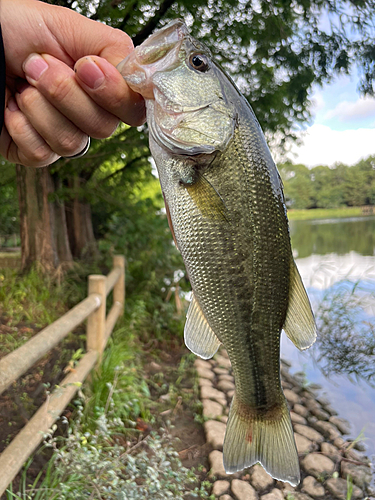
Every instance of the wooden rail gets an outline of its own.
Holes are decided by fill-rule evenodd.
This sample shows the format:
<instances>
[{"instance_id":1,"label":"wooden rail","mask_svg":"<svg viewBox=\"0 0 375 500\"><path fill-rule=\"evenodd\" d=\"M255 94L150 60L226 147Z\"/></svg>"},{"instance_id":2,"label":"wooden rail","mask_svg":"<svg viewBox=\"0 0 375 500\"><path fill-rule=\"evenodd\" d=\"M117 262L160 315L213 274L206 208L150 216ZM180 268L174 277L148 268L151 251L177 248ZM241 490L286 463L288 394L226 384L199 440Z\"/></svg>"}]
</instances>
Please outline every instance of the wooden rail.
<instances>
[{"instance_id":1,"label":"wooden rail","mask_svg":"<svg viewBox=\"0 0 375 500\"><path fill-rule=\"evenodd\" d=\"M0 360L0 394L4 391L73 330L77 326L87 319L87 352L81 359L72 372L67 375L25 426L18 434L0 456L0 497L22 467L25 462L43 440L43 435L48 431L64 410L92 369L100 361L103 351L116 322L123 310L125 298L125 260L122 255L114 256L113 263L114 268L108 276L94 275L89 276L88 287L88 297L82 301L62 317L44 329L19 348ZM106 298L113 288L113 306L106 317Z\"/></svg>"}]
</instances>

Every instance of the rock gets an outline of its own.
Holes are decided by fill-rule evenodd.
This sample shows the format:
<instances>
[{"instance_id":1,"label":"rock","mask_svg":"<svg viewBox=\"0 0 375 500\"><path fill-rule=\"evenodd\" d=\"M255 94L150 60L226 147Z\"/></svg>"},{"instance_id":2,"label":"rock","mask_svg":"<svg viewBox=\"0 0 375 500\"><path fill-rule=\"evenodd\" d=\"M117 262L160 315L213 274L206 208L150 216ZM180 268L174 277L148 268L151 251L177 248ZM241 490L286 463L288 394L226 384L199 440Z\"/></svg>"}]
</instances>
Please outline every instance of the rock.
<instances>
[{"instance_id":1,"label":"rock","mask_svg":"<svg viewBox=\"0 0 375 500\"><path fill-rule=\"evenodd\" d=\"M312 408L311 411L312 414L320 420L326 421L330 418L330 414L324 410L320 408Z\"/></svg>"},{"instance_id":2,"label":"rock","mask_svg":"<svg viewBox=\"0 0 375 500\"><path fill-rule=\"evenodd\" d=\"M333 443L339 450L342 449L344 450L347 446L348 444L343 438L339 436L333 440Z\"/></svg>"},{"instance_id":3,"label":"rock","mask_svg":"<svg viewBox=\"0 0 375 500\"><path fill-rule=\"evenodd\" d=\"M225 432L226 426L224 423L217 421L211 420L204 423L204 427L206 435L206 441L216 450L222 450L223 446Z\"/></svg>"},{"instance_id":4,"label":"rock","mask_svg":"<svg viewBox=\"0 0 375 500\"><path fill-rule=\"evenodd\" d=\"M158 373L162 371L162 369L161 365L153 361L152 360L150 364L149 362L149 369L150 373L154 374Z\"/></svg>"},{"instance_id":5,"label":"rock","mask_svg":"<svg viewBox=\"0 0 375 500\"><path fill-rule=\"evenodd\" d=\"M306 399L305 404L306 408L310 411L314 409L316 410L320 410L321 408L321 407L317 402L315 399L311 398L311 397L309 394L308 397Z\"/></svg>"},{"instance_id":6,"label":"rock","mask_svg":"<svg viewBox=\"0 0 375 500\"><path fill-rule=\"evenodd\" d=\"M226 372L225 374L221 374L218 376L219 380L227 380L231 382L234 382L234 377L230 375L229 375L227 371L224 372Z\"/></svg>"},{"instance_id":7,"label":"rock","mask_svg":"<svg viewBox=\"0 0 375 500\"><path fill-rule=\"evenodd\" d=\"M224 348L222 348L220 349L218 354L229 359L229 356L226 349Z\"/></svg>"},{"instance_id":8,"label":"rock","mask_svg":"<svg viewBox=\"0 0 375 500\"><path fill-rule=\"evenodd\" d=\"M351 424L346 420L342 418L340 418L336 416L332 416L329 418L329 422L330 422L337 427L342 434L350 434L351 430Z\"/></svg>"},{"instance_id":9,"label":"rock","mask_svg":"<svg viewBox=\"0 0 375 500\"><path fill-rule=\"evenodd\" d=\"M194 361L194 364L195 368L211 369L211 365L209 361L206 361L202 359L198 358Z\"/></svg>"},{"instance_id":10,"label":"rock","mask_svg":"<svg viewBox=\"0 0 375 500\"><path fill-rule=\"evenodd\" d=\"M217 450L215 450L210 453L208 458L211 468L209 475L209 477L232 477L232 475L227 475L224 469L223 462L223 453Z\"/></svg>"},{"instance_id":11,"label":"rock","mask_svg":"<svg viewBox=\"0 0 375 500\"><path fill-rule=\"evenodd\" d=\"M308 426L297 424L294 425L295 432L305 437L310 440L315 442L320 443L324 441L324 437L318 432Z\"/></svg>"},{"instance_id":12,"label":"rock","mask_svg":"<svg viewBox=\"0 0 375 500\"><path fill-rule=\"evenodd\" d=\"M226 357L220 355L216 355L215 358L217 362L219 367L229 369L231 368L231 364L230 360Z\"/></svg>"},{"instance_id":13,"label":"rock","mask_svg":"<svg viewBox=\"0 0 375 500\"><path fill-rule=\"evenodd\" d=\"M323 442L321 445L321 450L323 454L331 458L332 460L337 461L340 459L341 455L338 449L333 445L329 443Z\"/></svg>"},{"instance_id":14,"label":"rock","mask_svg":"<svg viewBox=\"0 0 375 500\"><path fill-rule=\"evenodd\" d=\"M233 398L235 391L236 390L229 390L227 394L228 398L231 398L229 399Z\"/></svg>"},{"instance_id":15,"label":"rock","mask_svg":"<svg viewBox=\"0 0 375 500\"><path fill-rule=\"evenodd\" d=\"M302 416L303 417L307 417L309 412L308 411L305 407L300 404L295 404L293 410L296 413Z\"/></svg>"},{"instance_id":16,"label":"rock","mask_svg":"<svg viewBox=\"0 0 375 500\"><path fill-rule=\"evenodd\" d=\"M366 447L364 443L360 441L357 441L355 442L353 447L359 451L363 452L366 451Z\"/></svg>"},{"instance_id":17,"label":"rock","mask_svg":"<svg viewBox=\"0 0 375 500\"><path fill-rule=\"evenodd\" d=\"M198 382L200 387L205 386L213 387L211 380L210 380L206 378L199 378L199 380Z\"/></svg>"},{"instance_id":18,"label":"rock","mask_svg":"<svg viewBox=\"0 0 375 500\"><path fill-rule=\"evenodd\" d=\"M212 370L218 375L225 375L223 374L227 375L228 374L228 370L223 368L217 367L216 367Z\"/></svg>"},{"instance_id":19,"label":"rock","mask_svg":"<svg viewBox=\"0 0 375 500\"><path fill-rule=\"evenodd\" d=\"M291 495L291 500L313 500L313 498L305 493L293 492Z\"/></svg>"},{"instance_id":20,"label":"rock","mask_svg":"<svg viewBox=\"0 0 375 500\"><path fill-rule=\"evenodd\" d=\"M294 386L290 383L283 380L282 379L281 384L283 389L290 389L290 391L293 387Z\"/></svg>"},{"instance_id":21,"label":"rock","mask_svg":"<svg viewBox=\"0 0 375 500\"><path fill-rule=\"evenodd\" d=\"M297 423L299 424L306 425L307 423L306 419L297 413L296 413L292 411L291 410L290 414L292 422L293 423Z\"/></svg>"},{"instance_id":22,"label":"rock","mask_svg":"<svg viewBox=\"0 0 375 500\"><path fill-rule=\"evenodd\" d=\"M196 369L199 377L207 379L212 380L216 377L211 369L204 368L200 366L199 365Z\"/></svg>"},{"instance_id":23,"label":"rock","mask_svg":"<svg viewBox=\"0 0 375 500\"><path fill-rule=\"evenodd\" d=\"M299 404L301 403L301 399L300 398L294 391L288 389L284 389L284 394L288 402L292 404Z\"/></svg>"},{"instance_id":24,"label":"rock","mask_svg":"<svg viewBox=\"0 0 375 500\"><path fill-rule=\"evenodd\" d=\"M256 500L259 498L258 497L253 487L247 482L242 480L234 479L231 484L231 489L234 494L238 500Z\"/></svg>"},{"instance_id":25,"label":"rock","mask_svg":"<svg viewBox=\"0 0 375 500\"><path fill-rule=\"evenodd\" d=\"M224 415L220 417L220 421L226 424L228 420L228 416L226 415Z\"/></svg>"},{"instance_id":26,"label":"rock","mask_svg":"<svg viewBox=\"0 0 375 500\"><path fill-rule=\"evenodd\" d=\"M221 480L217 480L219 481L215 481L212 488L212 494L216 495L217 496L223 495L225 493L229 490L230 485L229 481Z\"/></svg>"},{"instance_id":27,"label":"rock","mask_svg":"<svg viewBox=\"0 0 375 500\"><path fill-rule=\"evenodd\" d=\"M349 462L343 461L341 463L341 472L344 479L346 479L349 474L352 478L353 483L361 488L365 488L370 484L372 477L371 473L371 469L365 465L357 465Z\"/></svg>"},{"instance_id":28,"label":"rock","mask_svg":"<svg viewBox=\"0 0 375 500\"><path fill-rule=\"evenodd\" d=\"M311 496L315 498L323 497L325 493L324 487L312 476L308 476L303 480L302 487L302 491L305 492Z\"/></svg>"},{"instance_id":29,"label":"rock","mask_svg":"<svg viewBox=\"0 0 375 500\"><path fill-rule=\"evenodd\" d=\"M319 420L314 422L310 421L311 426L322 434L326 437L331 440L333 440L340 436L340 432L338 430L334 425L329 422Z\"/></svg>"},{"instance_id":30,"label":"rock","mask_svg":"<svg viewBox=\"0 0 375 500\"><path fill-rule=\"evenodd\" d=\"M229 391L231 391L235 389L235 387L234 383L226 380L220 380L217 385L218 389L227 393Z\"/></svg>"},{"instance_id":31,"label":"rock","mask_svg":"<svg viewBox=\"0 0 375 500\"><path fill-rule=\"evenodd\" d=\"M225 494L221 496L220 495L219 500L233 500L233 499L229 494Z\"/></svg>"},{"instance_id":32,"label":"rock","mask_svg":"<svg viewBox=\"0 0 375 500\"><path fill-rule=\"evenodd\" d=\"M208 399L202 399L203 409L203 416L207 418L211 418L213 419L218 417L222 415L223 411L223 406L220 404L214 401L212 401Z\"/></svg>"},{"instance_id":33,"label":"rock","mask_svg":"<svg viewBox=\"0 0 375 500\"><path fill-rule=\"evenodd\" d=\"M306 454L313 450L314 448L314 443L310 440L303 436L297 433L294 433L295 443L296 441L297 450L298 454Z\"/></svg>"},{"instance_id":34,"label":"rock","mask_svg":"<svg viewBox=\"0 0 375 500\"><path fill-rule=\"evenodd\" d=\"M263 495L259 498L262 500L283 500L284 498L283 494L280 489L274 488L271 492L265 495Z\"/></svg>"},{"instance_id":35,"label":"rock","mask_svg":"<svg viewBox=\"0 0 375 500\"><path fill-rule=\"evenodd\" d=\"M341 500L347 500L347 480L340 478L331 478L326 481L325 485L329 492L333 494L337 498ZM353 484L353 489L351 499L358 499L363 498L363 493L361 489L354 485Z\"/></svg>"},{"instance_id":36,"label":"rock","mask_svg":"<svg viewBox=\"0 0 375 500\"><path fill-rule=\"evenodd\" d=\"M274 484L274 480L265 470L261 465L255 464L251 469L251 482L255 489L259 491L265 490Z\"/></svg>"},{"instance_id":37,"label":"rock","mask_svg":"<svg viewBox=\"0 0 375 500\"><path fill-rule=\"evenodd\" d=\"M337 411L330 405L324 405L324 409L329 413L334 416L334 415L338 415Z\"/></svg>"},{"instance_id":38,"label":"rock","mask_svg":"<svg viewBox=\"0 0 375 500\"><path fill-rule=\"evenodd\" d=\"M227 403L226 398L224 393L214 388L207 386L202 386L201 389L201 398L204 399L211 399L215 400L224 406L226 406Z\"/></svg>"},{"instance_id":39,"label":"rock","mask_svg":"<svg viewBox=\"0 0 375 500\"><path fill-rule=\"evenodd\" d=\"M333 473L335 465L333 461L327 457L323 455L316 453L311 453L305 457L302 461L302 465L305 470L309 475L313 475L315 477L321 477L321 475L330 475Z\"/></svg>"}]
</instances>

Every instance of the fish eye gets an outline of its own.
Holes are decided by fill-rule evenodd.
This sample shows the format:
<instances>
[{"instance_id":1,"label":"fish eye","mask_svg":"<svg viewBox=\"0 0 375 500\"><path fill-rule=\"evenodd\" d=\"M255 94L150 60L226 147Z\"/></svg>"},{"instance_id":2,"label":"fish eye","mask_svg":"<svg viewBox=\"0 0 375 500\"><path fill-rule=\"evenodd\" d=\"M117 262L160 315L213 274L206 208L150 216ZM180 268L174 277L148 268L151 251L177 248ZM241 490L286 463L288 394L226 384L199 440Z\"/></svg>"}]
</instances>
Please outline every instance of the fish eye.
<instances>
[{"instance_id":1,"label":"fish eye","mask_svg":"<svg viewBox=\"0 0 375 500\"><path fill-rule=\"evenodd\" d=\"M194 54L189 57L189 63L192 68L197 70L201 72L206 72L209 68L208 60L206 56L201 54Z\"/></svg>"}]
</instances>

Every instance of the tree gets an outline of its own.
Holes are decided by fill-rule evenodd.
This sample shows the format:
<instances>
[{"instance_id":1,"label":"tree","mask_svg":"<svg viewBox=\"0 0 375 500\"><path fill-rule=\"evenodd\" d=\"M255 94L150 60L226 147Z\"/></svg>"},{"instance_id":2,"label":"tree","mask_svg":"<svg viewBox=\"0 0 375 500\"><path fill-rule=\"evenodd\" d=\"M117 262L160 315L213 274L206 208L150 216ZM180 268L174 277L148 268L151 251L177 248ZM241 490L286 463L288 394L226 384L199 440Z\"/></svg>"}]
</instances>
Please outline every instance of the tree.
<instances>
[{"instance_id":1,"label":"tree","mask_svg":"<svg viewBox=\"0 0 375 500\"><path fill-rule=\"evenodd\" d=\"M293 137L292 125L297 122L305 122L309 117L309 98L313 84L323 84L342 72L349 72L354 63L359 63L362 71L361 90L373 95L375 54L373 47L373 23L375 12L373 0L296 0L292 2L277 1L209 0L157 0L151 3L147 0L50 0L50 2L73 9L89 17L126 31L137 45L147 38L154 29L177 17L184 18L194 34L212 48L217 59L234 79L251 104L268 137L280 137L282 142L288 137ZM58 265L62 258L70 259L66 246L66 237L56 230L56 223L65 224L63 215L65 211L70 252L78 257L88 248L95 250L89 205L96 197L105 195L95 183L96 173L106 161L121 162L123 170L134 162L144 165L148 154L145 144L145 132L135 130L123 130L109 140L95 143L83 159L71 161L62 160L53 167L53 181L47 179L38 186L43 192L36 192L44 201L54 199L55 210L45 208L39 214L49 214L50 231L35 234L45 239L34 246L38 249L49 247L48 267ZM38 225L36 212L23 191L21 168L18 177L21 196L21 219L23 226L23 249L27 232ZM30 255L30 259L24 259L25 264L37 259L43 263L43 254ZM123 142L124 134L130 141Z\"/></svg>"}]
</instances>

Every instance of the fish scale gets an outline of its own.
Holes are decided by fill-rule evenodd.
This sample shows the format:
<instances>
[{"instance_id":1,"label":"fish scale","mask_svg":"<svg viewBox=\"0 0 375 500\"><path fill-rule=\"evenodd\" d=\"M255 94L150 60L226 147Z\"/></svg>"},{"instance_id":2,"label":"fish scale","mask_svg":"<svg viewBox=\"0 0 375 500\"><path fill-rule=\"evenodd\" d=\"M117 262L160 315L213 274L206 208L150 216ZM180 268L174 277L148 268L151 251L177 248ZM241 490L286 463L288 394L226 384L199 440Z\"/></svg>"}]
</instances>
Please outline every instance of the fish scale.
<instances>
[{"instance_id":1,"label":"fish scale","mask_svg":"<svg viewBox=\"0 0 375 500\"><path fill-rule=\"evenodd\" d=\"M315 341L316 328L308 298L292 256L286 212L281 181L258 122L250 106L231 80L215 62L209 50L190 35L182 20L176 20L152 35L117 67L132 89L145 96L150 137L150 149L158 170L169 222L177 247L182 255L193 291L184 332L185 343L195 353L205 359L212 357L222 343L226 348L232 365L236 388L229 414L223 450L224 466L228 474L260 462L274 478L297 485L300 477L298 459L288 408L280 383L280 337L282 328L299 349L305 349Z\"/></svg>"}]
</instances>

